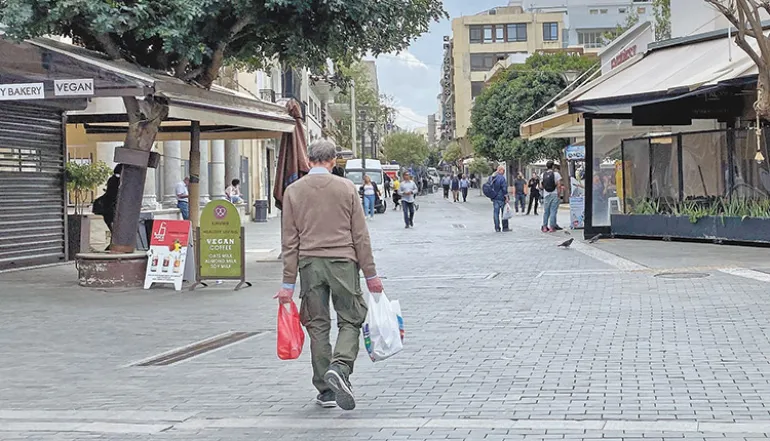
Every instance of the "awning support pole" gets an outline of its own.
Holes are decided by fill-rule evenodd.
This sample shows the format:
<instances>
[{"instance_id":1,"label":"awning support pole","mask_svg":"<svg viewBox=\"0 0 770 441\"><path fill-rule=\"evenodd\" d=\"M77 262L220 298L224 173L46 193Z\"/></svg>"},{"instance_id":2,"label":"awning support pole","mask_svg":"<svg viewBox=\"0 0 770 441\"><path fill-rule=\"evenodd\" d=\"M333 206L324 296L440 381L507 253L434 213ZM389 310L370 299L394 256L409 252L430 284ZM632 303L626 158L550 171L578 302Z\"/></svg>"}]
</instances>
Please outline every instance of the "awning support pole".
<instances>
[{"instance_id":1,"label":"awning support pole","mask_svg":"<svg viewBox=\"0 0 770 441\"><path fill-rule=\"evenodd\" d=\"M685 197L684 186L683 154L683 138L681 132L677 136L677 159L678 167L677 171L678 175L678 194L680 202L684 202Z\"/></svg>"},{"instance_id":2,"label":"awning support pole","mask_svg":"<svg viewBox=\"0 0 770 441\"><path fill-rule=\"evenodd\" d=\"M593 186L594 164L593 120L591 116L584 115L585 151L585 184L584 229L584 234L585 238L589 238L593 237Z\"/></svg>"},{"instance_id":3,"label":"awning support pole","mask_svg":"<svg viewBox=\"0 0 770 441\"><path fill-rule=\"evenodd\" d=\"M200 121L191 121L190 146L190 172L189 205L190 219L193 229L199 228L200 206L200 171L201 167L200 158L200 139L201 135L200 130ZM195 244L196 248L199 245Z\"/></svg>"},{"instance_id":4,"label":"awning support pole","mask_svg":"<svg viewBox=\"0 0 770 441\"><path fill-rule=\"evenodd\" d=\"M727 176L728 181L726 184L728 187L726 193L729 199L732 199L733 191L735 187L735 147L736 141L735 124L735 120L731 119L727 124L726 142L727 146L728 173Z\"/></svg>"}]
</instances>

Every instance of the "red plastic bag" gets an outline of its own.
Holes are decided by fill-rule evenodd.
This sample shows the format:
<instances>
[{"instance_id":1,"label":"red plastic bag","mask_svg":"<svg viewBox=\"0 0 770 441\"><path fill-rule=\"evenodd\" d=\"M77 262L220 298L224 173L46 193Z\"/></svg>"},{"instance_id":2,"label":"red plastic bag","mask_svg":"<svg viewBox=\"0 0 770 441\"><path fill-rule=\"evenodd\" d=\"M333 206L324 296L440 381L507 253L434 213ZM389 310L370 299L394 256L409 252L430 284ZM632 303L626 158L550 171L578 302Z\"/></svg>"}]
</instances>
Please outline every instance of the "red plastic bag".
<instances>
[{"instance_id":1,"label":"red plastic bag","mask_svg":"<svg viewBox=\"0 0 770 441\"><path fill-rule=\"evenodd\" d=\"M305 335L301 325L299 312L296 305L293 301L290 303L279 305L277 325L277 354L280 359L285 360L297 359L301 354L305 339Z\"/></svg>"}]
</instances>

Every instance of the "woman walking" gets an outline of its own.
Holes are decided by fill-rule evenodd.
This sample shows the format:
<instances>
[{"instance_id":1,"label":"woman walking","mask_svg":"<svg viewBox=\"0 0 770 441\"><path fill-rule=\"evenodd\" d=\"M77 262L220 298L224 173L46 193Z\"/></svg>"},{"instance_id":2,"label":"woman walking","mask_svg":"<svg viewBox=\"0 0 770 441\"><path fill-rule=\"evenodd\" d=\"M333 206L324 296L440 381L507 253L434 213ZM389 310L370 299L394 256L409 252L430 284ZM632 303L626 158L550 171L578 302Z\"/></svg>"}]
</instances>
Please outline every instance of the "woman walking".
<instances>
[{"instance_id":1,"label":"woman walking","mask_svg":"<svg viewBox=\"0 0 770 441\"><path fill-rule=\"evenodd\" d=\"M470 184L468 179L465 176L461 175L461 178L459 184L463 199L463 202L467 202L467 198L469 187Z\"/></svg>"},{"instance_id":2,"label":"woman walking","mask_svg":"<svg viewBox=\"0 0 770 441\"><path fill-rule=\"evenodd\" d=\"M451 188L453 196L453 202L459 202L460 182L460 178L458 175L454 175L452 178L451 184Z\"/></svg>"},{"instance_id":3,"label":"woman walking","mask_svg":"<svg viewBox=\"0 0 770 441\"><path fill-rule=\"evenodd\" d=\"M360 192L362 193L363 197L364 212L366 217L370 219L374 219L375 205L376 199L379 192L376 185L373 184L370 177L368 175L364 177L364 183L361 187Z\"/></svg>"}]
</instances>

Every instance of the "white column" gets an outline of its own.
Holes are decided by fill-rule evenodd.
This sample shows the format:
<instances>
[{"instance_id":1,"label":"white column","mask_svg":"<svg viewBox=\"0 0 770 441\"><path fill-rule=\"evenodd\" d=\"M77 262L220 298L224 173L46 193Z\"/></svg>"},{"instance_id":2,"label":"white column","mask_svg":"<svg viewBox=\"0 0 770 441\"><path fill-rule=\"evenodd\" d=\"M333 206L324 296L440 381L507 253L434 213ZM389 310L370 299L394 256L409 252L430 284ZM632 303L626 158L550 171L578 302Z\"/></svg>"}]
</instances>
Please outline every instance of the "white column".
<instances>
[{"instance_id":1,"label":"white column","mask_svg":"<svg viewBox=\"0 0 770 441\"><path fill-rule=\"evenodd\" d=\"M101 142L96 144L96 160L99 161L105 162L110 168L114 168L116 164L113 160L114 158L114 152L116 147L120 147L124 144L121 142Z\"/></svg>"},{"instance_id":2,"label":"white column","mask_svg":"<svg viewBox=\"0 0 770 441\"><path fill-rule=\"evenodd\" d=\"M209 194L212 199L224 199L224 193L226 188L225 167L225 140L215 140L211 142L211 162L212 166L210 179L209 182Z\"/></svg>"},{"instance_id":3,"label":"white column","mask_svg":"<svg viewBox=\"0 0 770 441\"><path fill-rule=\"evenodd\" d=\"M240 146L240 141L236 140L225 140L225 185L228 186L233 179L240 179L240 167L241 163Z\"/></svg>"},{"instance_id":4,"label":"white column","mask_svg":"<svg viewBox=\"0 0 770 441\"><path fill-rule=\"evenodd\" d=\"M200 146L200 172L199 177L200 199L200 204L203 208L209 201L209 155L210 141L201 141Z\"/></svg>"},{"instance_id":5,"label":"white column","mask_svg":"<svg viewBox=\"0 0 770 441\"><path fill-rule=\"evenodd\" d=\"M177 201L175 186L182 180L181 141L167 141L163 143L163 162L164 184L164 194L163 205L170 207L176 207Z\"/></svg>"},{"instance_id":6,"label":"white column","mask_svg":"<svg viewBox=\"0 0 770 441\"><path fill-rule=\"evenodd\" d=\"M142 204L142 209L151 211L160 209L161 207L157 200L156 181L156 174L157 170L152 168L148 168L144 188Z\"/></svg>"}]
</instances>

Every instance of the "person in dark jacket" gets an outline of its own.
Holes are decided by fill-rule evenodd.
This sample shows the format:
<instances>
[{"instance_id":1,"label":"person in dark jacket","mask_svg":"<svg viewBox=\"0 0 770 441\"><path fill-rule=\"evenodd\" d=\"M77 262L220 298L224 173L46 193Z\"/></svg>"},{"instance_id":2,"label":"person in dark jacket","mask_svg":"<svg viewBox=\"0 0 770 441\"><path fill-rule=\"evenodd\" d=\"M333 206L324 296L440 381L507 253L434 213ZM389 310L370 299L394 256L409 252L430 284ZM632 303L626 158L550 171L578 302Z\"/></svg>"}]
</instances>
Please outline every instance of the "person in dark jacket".
<instances>
[{"instance_id":1,"label":"person in dark jacket","mask_svg":"<svg viewBox=\"0 0 770 441\"><path fill-rule=\"evenodd\" d=\"M99 198L102 212L103 219L111 234L113 231L113 224L115 216L118 195L120 184L120 177L122 170L122 164L118 164L113 171L113 175L108 179L104 195ZM109 243L105 251L110 251L110 247ZM96 206L97 201L94 201Z\"/></svg>"},{"instance_id":2,"label":"person in dark jacket","mask_svg":"<svg viewBox=\"0 0 770 441\"><path fill-rule=\"evenodd\" d=\"M533 207L533 201L534 203L534 214L537 215L538 203L540 198L539 187L540 183L540 179L536 172L533 172L531 178L528 183L529 191L529 202L527 212L526 214L529 215Z\"/></svg>"},{"instance_id":3,"label":"person in dark jacket","mask_svg":"<svg viewBox=\"0 0 770 441\"><path fill-rule=\"evenodd\" d=\"M497 232L510 232L508 219L502 219L502 229L501 231L500 223L505 207L509 200L508 191L508 185L505 176L505 166L498 166L497 173L493 178L492 185L495 192L495 197L493 200L493 215L495 230Z\"/></svg>"},{"instance_id":4,"label":"person in dark jacket","mask_svg":"<svg viewBox=\"0 0 770 441\"><path fill-rule=\"evenodd\" d=\"M453 175L452 178L451 183L451 187L453 198L453 202L459 202L460 184L460 177L457 175Z\"/></svg>"},{"instance_id":5,"label":"person in dark jacket","mask_svg":"<svg viewBox=\"0 0 770 441\"><path fill-rule=\"evenodd\" d=\"M120 177L122 170L122 164L118 164L113 171L113 175L108 179L104 196L102 197L102 201L104 209L103 219L109 230L112 232L120 183Z\"/></svg>"}]
</instances>

